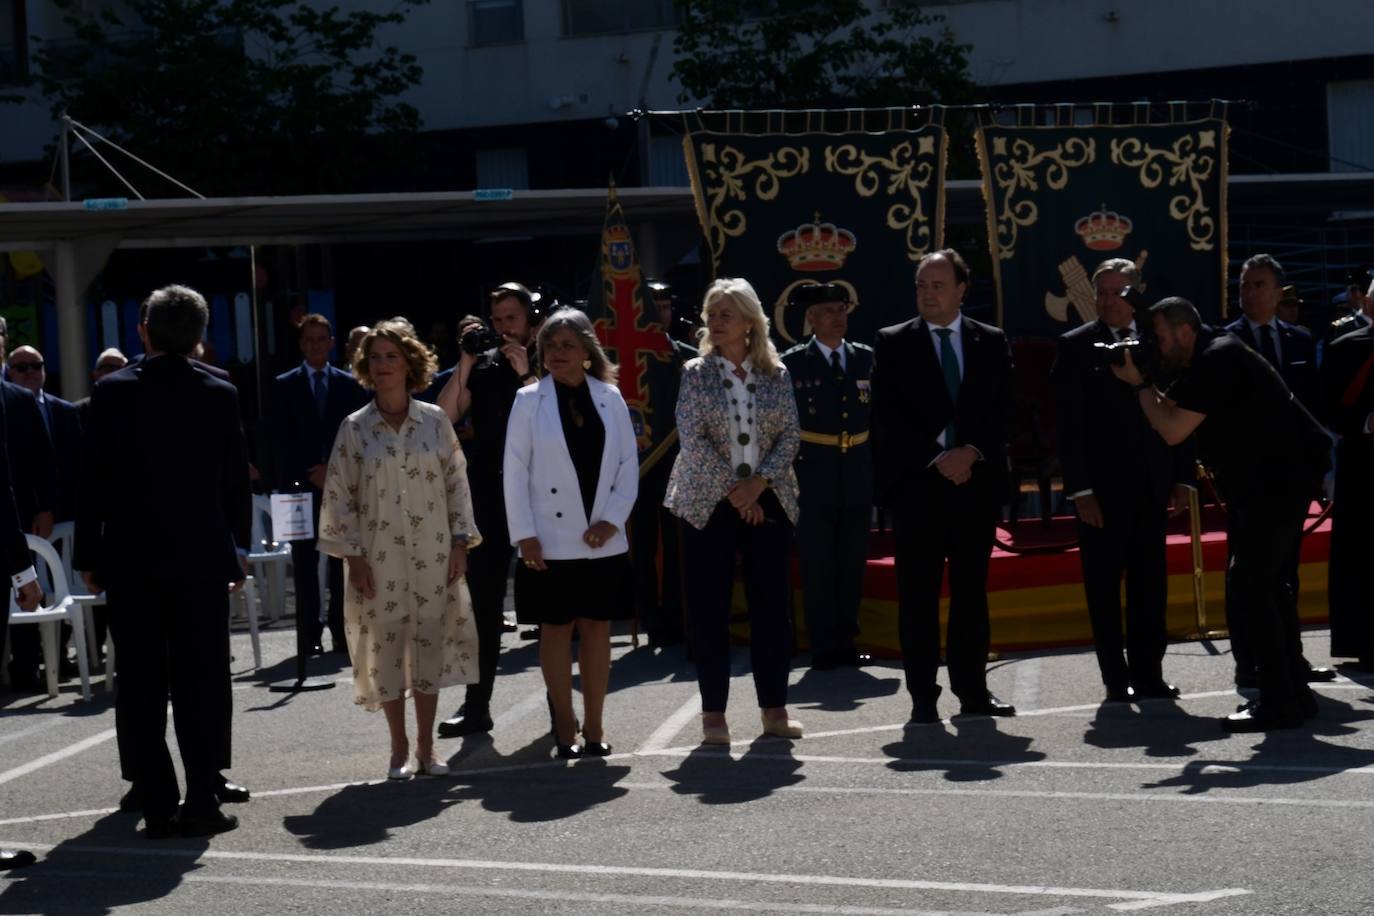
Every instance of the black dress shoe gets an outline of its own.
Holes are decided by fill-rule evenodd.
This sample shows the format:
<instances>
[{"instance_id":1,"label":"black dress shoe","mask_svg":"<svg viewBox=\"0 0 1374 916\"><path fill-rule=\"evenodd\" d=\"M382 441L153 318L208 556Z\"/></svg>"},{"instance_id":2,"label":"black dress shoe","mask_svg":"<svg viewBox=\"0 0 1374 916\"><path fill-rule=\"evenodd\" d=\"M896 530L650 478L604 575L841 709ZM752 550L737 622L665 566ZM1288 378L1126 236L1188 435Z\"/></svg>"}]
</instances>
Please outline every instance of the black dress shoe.
<instances>
[{"instance_id":1,"label":"black dress shoe","mask_svg":"<svg viewBox=\"0 0 1374 916\"><path fill-rule=\"evenodd\" d=\"M1179 697L1181 692L1179 688L1161 680L1157 682L1133 685L1135 697L1139 699L1173 699Z\"/></svg>"},{"instance_id":2,"label":"black dress shoe","mask_svg":"<svg viewBox=\"0 0 1374 916\"><path fill-rule=\"evenodd\" d=\"M1337 677L1338 673L1334 668L1326 667L1309 667L1305 673L1305 680L1309 683L1334 681Z\"/></svg>"},{"instance_id":3,"label":"black dress shoe","mask_svg":"<svg viewBox=\"0 0 1374 916\"><path fill-rule=\"evenodd\" d=\"M593 742L586 741L581 745L584 756L601 757L608 757L612 752L612 746L604 742Z\"/></svg>"},{"instance_id":4,"label":"black dress shoe","mask_svg":"<svg viewBox=\"0 0 1374 916\"><path fill-rule=\"evenodd\" d=\"M993 695L989 693L984 701L961 702L961 715L985 715L999 717L1012 717L1016 715L1016 711L1013 705L1001 702Z\"/></svg>"},{"instance_id":5,"label":"black dress shoe","mask_svg":"<svg viewBox=\"0 0 1374 916\"><path fill-rule=\"evenodd\" d=\"M232 782L221 775L221 783L216 789L215 793L218 800L222 803L244 803L250 800L251 794L247 788Z\"/></svg>"},{"instance_id":6,"label":"black dress shoe","mask_svg":"<svg viewBox=\"0 0 1374 916\"><path fill-rule=\"evenodd\" d=\"M315 642L309 647L308 654L311 656L322 656L326 653L321 642Z\"/></svg>"},{"instance_id":7,"label":"black dress shoe","mask_svg":"<svg viewBox=\"0 0 1374 916\"><path fill-rule=\"evenodd\" d=\"M1122 703L1130 703L1136 699L1136 693L1131 687L1127 686L1122 688L1108 688L1105 702Z\"/></svg>"},{"instance_id":8,"label":"black dress shoe","mask_svg":"<svg viewBox=\"0 0 1374 916\"><path fill-rule=\"evenodd\" d=\"M526 640L538 640L540 637L540 631L538 627L530 627L520 631L520 638Z\"/></svg>"},{"instance_id":9,"label":"black dress shoe","mask_svg":"<svg viewBox=\"0 0 1374 916\"><path fill-rule=\"evenodd\" d=\"M503 620L502 627L502 633L513 633L517 632L519 628L518 624L509 620Z\"/></svg>"},{"instance_id":10,"label":"black dress shoe","mask_svg":"<svg viewBox=\"0 0 1374 916\"><path fill-rule=\"evenodd\" d=\"M1230 733L1250 733L1300 727L1303 721L1302 713L1295 709L1272 710L1258 702L1247 705L1239 711L1222 719L1220 724L1224 730Z\"/></svg>"},{"instance_id":11,"label":"black dress shoe","mask_svg":"<svg viewBox=\"0 0 1374 916\"><path fill-rule=\"evenodd\" d=\"M850 650L839 654L836 658L836 665L843 667L864 667L872 664L873 660L871 654L860 652L854 648Z\"/></svg>"},{"instance_id":12,"label":"black dress shoe","mask_svg":"<svg viewBox=\"0 0 1374 916\"><path fill-rule=\"evenodd\" d=\"M940 721L936 699L914 700L909 724L934 724Z\"/></svg>"},{"instance_id":13,"label":"black dress shoe","mask_svg":"<svg viewBox=\"0 0 1374 916\"><path fill-rule=\"evenodd\" d=\"M155 840L167 839L177 835L176 823L172 818L152 817L144 817L144 835L146 839Z\"/></svg>"},{"instance_id":14,"label":"black dress shoe","mask_svg":"<svg viewBox=\"0 0 1374 916\"><path fill-rule=\"evenodd\" d=\"M444 738L460 737L468 735L490 732L494 725L489 713L474 714L470 713L459 713L453 717L442 721L437 727L438 736Z\"/></svg>"},{"instance_id":15,"label":"black dress shoe","mask_svg":"<svg viewBox=\"0 0 1374 916\"><path fill-rule=\"evenodd\" d=\"M142 800L136 785L130 788L121 798L119 804L119 811L127 813L137 813L142 811Z\"/></svg>"},{"instance_id":16,"label":"black dress shoe","mask_svg":"<svg viewBox=\"0 0 1374 916\"><path fill-rule=\"evenodd\" d=\"M21 850L0 850L0 870L4 870L28 866L36 863L36 858L32 852Z\"/></svg>"},{"instance_id":17,"label":"black dress shoe","mask_svg":"<svg viewBox=\"0 0 1374 916\"><path fill-rule=\"evenodd\" d=\"M234 830L238 825L238 818L233 815L226 815L218 811L195 814L181 814L177 820L177 827L181 835L185 837L194 837L209 836Z\"/></svg>"},{"instance_id":18,"label":"black dress shoe","mask_svg":"<svg viewBox=\"0 0 1374 916\"><path fill-rule=\"evenodd\" d=\"M575 743L566 745L556 743L556 756L560 759L581 759L584 755L583 747Z\"/></svg>"}]
</instances>

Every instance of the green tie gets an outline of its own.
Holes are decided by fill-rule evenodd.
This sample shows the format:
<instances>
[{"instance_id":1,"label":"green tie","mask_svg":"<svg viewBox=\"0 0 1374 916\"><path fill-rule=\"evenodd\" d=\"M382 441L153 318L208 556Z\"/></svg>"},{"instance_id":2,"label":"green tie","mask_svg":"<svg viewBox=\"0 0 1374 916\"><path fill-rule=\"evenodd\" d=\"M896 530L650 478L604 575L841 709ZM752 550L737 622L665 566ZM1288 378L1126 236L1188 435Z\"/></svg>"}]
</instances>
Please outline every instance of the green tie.
<instances>
[{"instance_id":1,"label":"green tie","mask_svg":"<svg viewBox=\"0 0 1374 916\"><path fill-rule=\"evenodd\" d=\"M951 341L952 330L948 328L936 328L935 332L940 340L940 360L945 382L952 404L957 404L958 395L961 381L958 359ZM956 444L955 423L951 420L945 431L945 448L953 448Z\"/></svg>"}]
</instances>

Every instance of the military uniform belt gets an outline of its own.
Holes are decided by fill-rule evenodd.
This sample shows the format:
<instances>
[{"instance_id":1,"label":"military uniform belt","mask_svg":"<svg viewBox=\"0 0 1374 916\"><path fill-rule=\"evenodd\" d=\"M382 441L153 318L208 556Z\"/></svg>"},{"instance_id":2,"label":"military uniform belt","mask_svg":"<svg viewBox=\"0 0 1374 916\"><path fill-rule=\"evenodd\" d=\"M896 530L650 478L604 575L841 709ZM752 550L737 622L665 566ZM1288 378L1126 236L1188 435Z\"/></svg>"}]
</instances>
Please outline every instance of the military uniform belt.
<instances>
[{"instance_id":1,"label":"military uniform belt","mask_svg":"<svg viewBox=\"0 0 1374 916\"><path fill-rule=\"evenodd\" d=\"M839 448L842 453L852 447L860 445L868 441L869 437L869 431L852 434L848 432L843 432L836 434L826 434L800 430L800 440L814 444L830 446Z\"/></svg>"}]
</instances>

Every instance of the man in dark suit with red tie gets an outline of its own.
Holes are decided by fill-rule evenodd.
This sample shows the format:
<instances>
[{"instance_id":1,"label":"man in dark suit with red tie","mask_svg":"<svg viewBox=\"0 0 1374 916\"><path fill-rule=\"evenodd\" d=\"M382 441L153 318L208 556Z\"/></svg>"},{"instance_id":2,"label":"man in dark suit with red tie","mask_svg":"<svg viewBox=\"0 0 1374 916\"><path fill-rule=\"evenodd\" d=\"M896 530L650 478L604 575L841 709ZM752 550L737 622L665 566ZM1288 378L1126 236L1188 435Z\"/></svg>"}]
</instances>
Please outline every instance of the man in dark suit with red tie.
<instances>
[{"instance_id":1,"label":"man in dark suit with red tie","mask_svg":"<svg viewBox=\"0 0 1374 916\"><path fill-rule=\"evenodd\" d=\"M1180 448L1165 445L1136 406L1137 394L1113 375L1095 345L1140 337L1131 305L1121 296L1127 288L1141 286L1135 262L1117 257L1103 262L1092 274L1098 317L1061 336L1051 378L1057 411L1058 445L1066 492L1075 504L1086 603L1101 675L1109 702L1178 697L1178 689L1163 679L1162 663L1166 648L1167 567L1166 550L1168 511L1186 507L1190 464ZM1121 594L1124 577L1126 626L1123 632Z\"/></svg>"},{"instance_id":2,"label":"man in dark suit with red tie","mask_svg":"<svg viewBox=\"0 0 1374 916\"><path fill-rule=\"evenodd\" d=\"M4 657L11 593L13 589L15 602L21 611L31 611L36 608L41 597L36 575L20 521L11 481L8 451L4 444L8 427L4 401L0 398L0 559L3 563L3 574L0 578L0 658ZM36 859L29 851L0 849L0 871L32 864Z\"/></svg>"},{"instance_id":3,"label":"man in dark suit with red tie","mask_svg":"<svg viewBox=\"0 0 1374 916\"><path fill-rule=\"evenodd\" d=\"M367 394L351 374L332 366L328 361L335 342L327 317L312 313L303 318L298 328L303 364L275 378L272 400L273 441L277 457L277 489L282 492L310 492L313 497L314 526L318 526L326 465L342 420L367 402ZM310 646L314 653L322 652L321 596L319 587L317 539L291 541L297 613L308 617ZM327 559L329 599L327 619L334 652L347 652L343 623L343 566L338 558Z\"/></svg>"},{"instance_id":4,"label":"man in dark suit with red tie","mask_svg":"<svg viewBox=\"0 0 1374 916\"><path fill-rule=\"evenodd\" d=\"M939 599L946 563L949 569L950 603L946 655L950 683L964 714L1015 715L1014 707L1001 702L987 690L985 670L989 639L986 579L1006 478L1006 446L1013 405L1012 361L1007 339L1001 330L963 316L960 309L968 288L969 270L959 253L946 249L923 256L916 273L918 318L881 330L876 339L872 380L872 430L875 442L876 496L882 505L894 508L900 637L908 688L913 700L912 723L938 722L936 677L940 659Z\"/></svg>"},{"instance_id":5,"label":"man in dark suit with red tie","mask_svg":"<svg viewBox=\"0 0 1374 916\"><path fill-rule=\"evenodd\" d=\"M83 468L74 560L92 593L107 590L119 682L116 711L125 776L135 784L131 796L143 812L147 837L202 836L234 829L238 820L219 811L226 783L218 771L227 761L232 706L228 634L229 590L242 584L247 568L238 545L249 544L251 500L247 457L235 388L202 369L188 358L208 322L208 306L195 290L172 285L150 294L144 325L149 350L143 360L104 379L92 394L90 444ZM185 802L176 813L180 794L165 734L169 692L186 782Z\"/></svg>"}]
</instances>

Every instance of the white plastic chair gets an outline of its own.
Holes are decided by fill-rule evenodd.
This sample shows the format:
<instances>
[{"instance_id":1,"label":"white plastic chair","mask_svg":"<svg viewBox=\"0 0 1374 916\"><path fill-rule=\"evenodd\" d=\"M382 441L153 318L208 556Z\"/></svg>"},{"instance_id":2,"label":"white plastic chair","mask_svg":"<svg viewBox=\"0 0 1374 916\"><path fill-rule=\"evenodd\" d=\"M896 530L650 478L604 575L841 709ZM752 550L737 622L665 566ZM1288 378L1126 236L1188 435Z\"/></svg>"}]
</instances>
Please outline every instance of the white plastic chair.
<instances>
[{"instance_id":1,"label":"white plastic chair","mask_svg":"<svg viewBox=\"0 0 1374 916\"><path fill-rule=\"evenodd\" d=\"M47 582L45 599L50 602L31 612L24 612L19 609L12 594L10 602L10 626L37 624L40 628L49 697L58 697L59 691L60 624L65 621L71 624L81 682L82 700L91 699L83 604L72 597L68 585L68 572L54 546L36 535L28 534L26 538L30 550L38 556L41 581Z\"/></svg>"},{"instance_id":2,"label":"white plastic chair","mask_svg":"<svg viewBox=\"0 0 1374 916\"><path fill-rule=\"evenodd\" d=\"M275 621L281 618L285 611L286 583L286 571L292 555L289 542L278 543L269 539L271 512L270 496L255 493L253 497L252 528L250 551L247 558L250 571L264 586L264 606L270 619Z\"/></svg>"},{"instance_id":3,"label":"white plastic chair","mask_svg":"<svg viewBox=\"0 0 1374 916\"><path fill-rule=\"evenodd\" d=\"M63 521L55 524L47 541L59 546L62 565L71 577L70 586L72 590L71 598L82 605L86 632L86 644L89 660L92 667L98 666L100 662L100 646L98 645L94 615L90 609L97 606L104 606L106 602L105 594L94 595L85 593L84 583L78 581L73 564L74 552L74 521ZM112 689L112 685L107 681L106 689Z\"/></svg>"}]
</instances>

